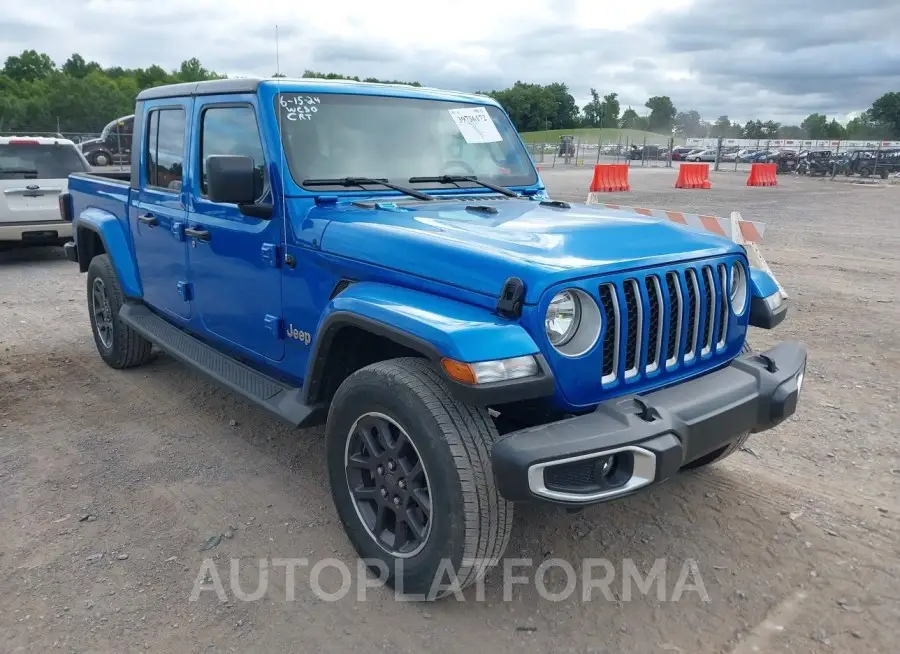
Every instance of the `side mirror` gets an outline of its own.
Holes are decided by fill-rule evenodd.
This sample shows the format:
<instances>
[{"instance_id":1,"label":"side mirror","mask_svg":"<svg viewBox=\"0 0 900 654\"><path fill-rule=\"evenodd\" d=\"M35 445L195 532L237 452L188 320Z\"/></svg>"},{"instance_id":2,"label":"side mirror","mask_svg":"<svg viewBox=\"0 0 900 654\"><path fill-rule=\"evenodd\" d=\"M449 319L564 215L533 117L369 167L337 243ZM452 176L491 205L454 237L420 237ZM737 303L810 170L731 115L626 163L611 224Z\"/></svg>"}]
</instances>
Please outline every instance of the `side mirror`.
<instances>
[{"instance_id":1,"label":"side mirror","mask_svg":"<svg viewBox=\"0 0 900 654\"><path fill-rule=\"evenodd\" d=\"M206 159L207 179L207 194L210 201L216 203L225 203L241 205L252 205L256 198L254 165L252 158L246 156L230 155L211 155Z\"/></svg>"}]
</instances>

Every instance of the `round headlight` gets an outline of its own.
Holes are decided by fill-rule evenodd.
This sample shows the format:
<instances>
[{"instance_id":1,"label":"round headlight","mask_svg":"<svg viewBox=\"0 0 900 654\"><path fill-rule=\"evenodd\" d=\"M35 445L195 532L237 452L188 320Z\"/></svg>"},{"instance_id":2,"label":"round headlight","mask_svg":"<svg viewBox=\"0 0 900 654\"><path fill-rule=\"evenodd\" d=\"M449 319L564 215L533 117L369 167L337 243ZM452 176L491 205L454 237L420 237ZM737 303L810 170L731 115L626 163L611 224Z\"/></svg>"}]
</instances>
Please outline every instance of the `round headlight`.
<instances>
[{"instance_id":1,"label":"round headlight","mask_svg":"<svg viewBox=\"0 0 900 654\"><path fill-rule=\"evenodd\" d=\"M545 319L545 328L547 336L551 343L555 347L563 346L571 340L577 331L581 318L581 304L577 295L573 292L567 290L561 292L554 296L549 305Z\"/></svg>"},{"instance_id":2,"label":"round headlight","mask_svg":"<svg viewBox=\"0 0 900 654\"><path fill-rule=\"evenodd\" d=\"M729 279L729 286L730 300L733 312L738 315L743 314L747 301L747 281L745 269L741 263L736 263L731 267Z\"/></svg>"}]
</instances>

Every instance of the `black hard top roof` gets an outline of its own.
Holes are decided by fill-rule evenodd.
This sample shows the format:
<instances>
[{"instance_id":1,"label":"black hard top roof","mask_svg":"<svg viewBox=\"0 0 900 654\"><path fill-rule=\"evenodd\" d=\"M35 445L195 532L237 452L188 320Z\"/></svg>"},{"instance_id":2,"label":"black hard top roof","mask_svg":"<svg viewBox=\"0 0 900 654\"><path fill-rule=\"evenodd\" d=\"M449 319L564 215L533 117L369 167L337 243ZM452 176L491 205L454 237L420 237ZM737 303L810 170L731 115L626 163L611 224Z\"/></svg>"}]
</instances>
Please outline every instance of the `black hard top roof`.
<instances>
[{"instance_id":1,"label":"black hard top roof","mask_svg":"<svg viewBox=\"0 0 900 654\"><path fill-rule=\"evenodd\" d=\"M181 83L160 86L144 90L137 97L138 101L162 98L192 96L225 94L252 93L256 92L262 80L258 78L235 78L228 79Z\"/></svg>"}]
</instances>

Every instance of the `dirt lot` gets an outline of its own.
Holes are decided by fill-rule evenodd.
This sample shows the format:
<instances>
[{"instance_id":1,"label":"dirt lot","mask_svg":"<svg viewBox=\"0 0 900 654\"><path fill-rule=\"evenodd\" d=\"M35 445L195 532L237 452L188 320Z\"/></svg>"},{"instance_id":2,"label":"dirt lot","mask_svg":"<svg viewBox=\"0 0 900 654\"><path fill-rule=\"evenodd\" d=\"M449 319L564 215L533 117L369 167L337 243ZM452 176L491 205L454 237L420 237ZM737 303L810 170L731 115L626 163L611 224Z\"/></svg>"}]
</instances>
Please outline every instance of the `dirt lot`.
<instances>
[{"instance_id":1,"label":"dirt lot","mask_svg":"<svg viewBox=\"0 0 900 654\"><path fill-rule=\"evenodd\" d=\"M283 568L271 570L267 591L258 602L238 599L229 583L229 559L240 557L244 593L254 590L261 557L334 558L355 569L355 557L335 517L324 473L321 429L293 433L162 355L145 367L122 373L107 368L96 354L86 315L84 278L52 248L0 255L0 651L246 651L531 652L895 652L900 626L900 454L898 441L900 284L899 188L876 188L785 177L777 188L746 189L743 175L716 174L711 191L674 191L672 170L633 171L631 194L611 194L609 199L633 205L742 215L768 223L764 253L795 303L788 321L773 333L751 333L754 346L764 348L789 337L808 344L810 357L800 412L791 422L748 441L749 448L712 470L679 478L651 492L572 515L545 508L519 507L508 557L564 558L580 573L583 558L602 557L614 563L618 581L627 558L646 574L657 558L667 559L667 600L685 559L695 559L709 600L687 591L677 603L635 593L628 602L623 582L612 583L613 598L583 602L581 588L560 603L542 599L534 583L515 586L511 601L503 601L502 573L495 571L487 579L484 602L451 600L427 605L396 601L387 590L369 590L366 601L357 601L357 583L343 599L331 603L310 587L310 568L297 569L292 602ZM589 171L549 171L545 177L557 198L584 200ZM188 601L205 557L211 557L226 589L227 603L208 591ZM323 589L334 593L341 581L333 569L321 575ZM547 575L547 587L558 590L565 579L557 568ZM228 535L208 551L199 551L209 534Z\"/></svg>"}]
</instances>

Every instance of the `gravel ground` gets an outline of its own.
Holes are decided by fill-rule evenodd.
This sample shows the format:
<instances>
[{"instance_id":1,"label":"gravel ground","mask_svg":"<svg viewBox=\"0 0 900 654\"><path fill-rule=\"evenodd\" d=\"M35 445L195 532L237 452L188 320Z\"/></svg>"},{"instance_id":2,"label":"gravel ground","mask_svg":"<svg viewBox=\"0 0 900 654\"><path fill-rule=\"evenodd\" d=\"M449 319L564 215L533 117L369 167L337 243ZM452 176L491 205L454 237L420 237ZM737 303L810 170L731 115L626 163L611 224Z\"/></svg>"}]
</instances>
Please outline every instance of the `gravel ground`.
<instances>
[{"instance_id":1,"label":"gravel ground","mask_svg":"<svg viewBox=\"0 0 900 654\"><path fill-rule=\"evenodd\" d=\"M573 565L579 579L576 591L557 603L541 597L534 582L515 586L506 602L501 571L490 573L480 602L475 594L428 605L398 601L387 590L371 590L358 602L359 583L339 601L326 601L311 580L330 593L341 587L336 568L315 576L304 566L289 585L283 567L269 569L267 590L259 601L246 601L229 578L229 560L238 558L242 592L251 593L261 575L260 558L333 558L355 571L355 558L335 515L325 479L321 428L294 433L161 354L143 368L119 373L106 367L95 352L85 308L85 278L53 248L0 253L0 641L0 651L343 651L639 652L894 652L900 631L900 446L897 442L900 298L900 238L896 232L900 187L860 186L786 177L774 188L745 188L743 174L714 173L709 191L675 191L673 170L632 170L632 192L608 196L621 204L728 214L732 209L768 225L763 252L793 299L789 319L773 333L753 331L752 343L762 349L784 339L802 340L811 350L801 407L794 419L747 442L750 447L710 470L680 477L649 492L573 515L542 507L519 507L507 556L532 559L520 572L532 580L539 562L560 557ZM547 170L545 177L556 198L584 201L591 172L583 170ZM581 575L590 557L610 560L615 574L609 598L596 591L584 602ZM639 593L626 582L626 559L645 577L659 558L667 559L664 597ZM211 559L227 593L223 603L210 590L189 601L205 557ZM676 581L691 558L710 601L688 590L674 602ZM558 567L546 574L547 590L560 591L566 578Z\"/></svg>"}]
</instances>

